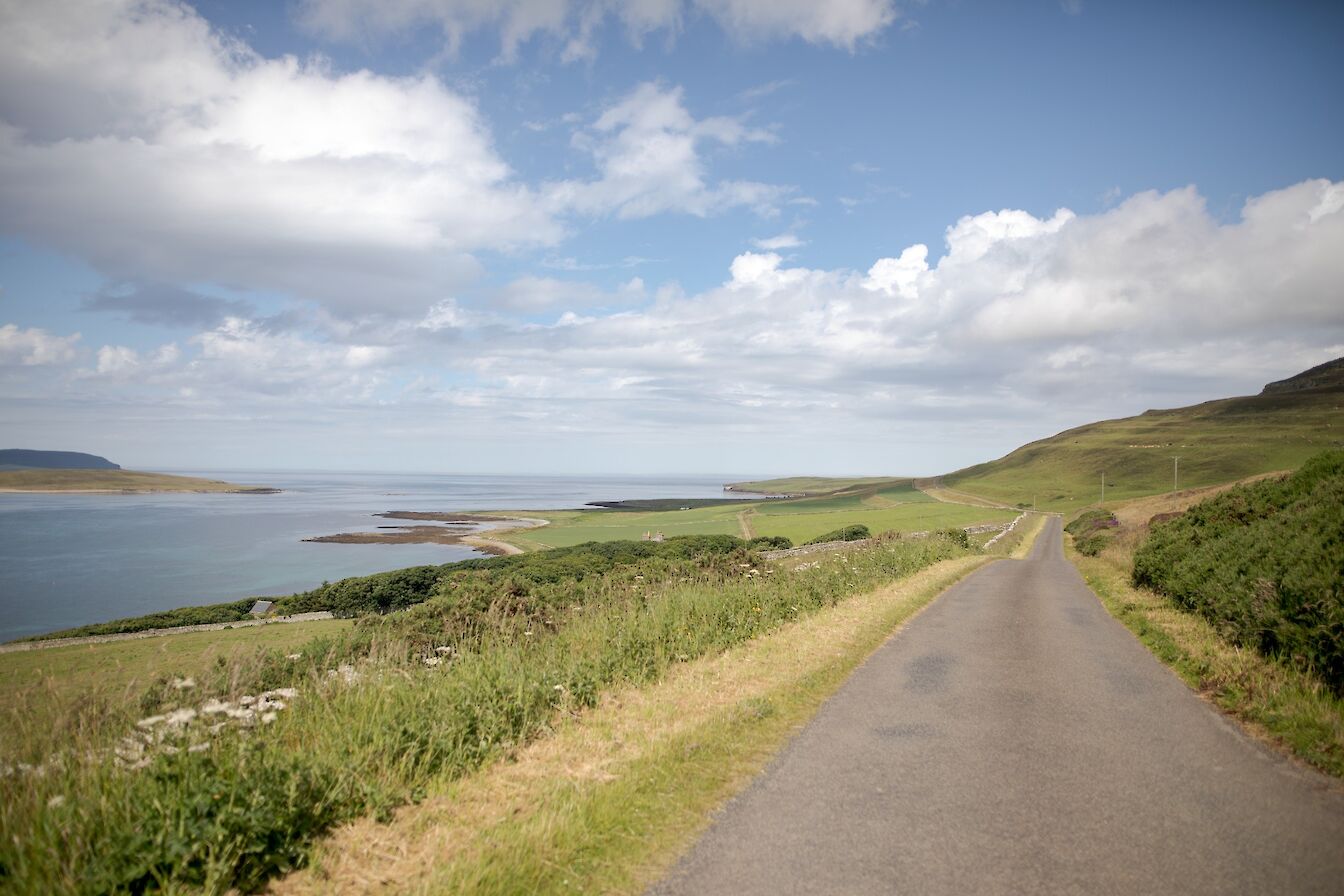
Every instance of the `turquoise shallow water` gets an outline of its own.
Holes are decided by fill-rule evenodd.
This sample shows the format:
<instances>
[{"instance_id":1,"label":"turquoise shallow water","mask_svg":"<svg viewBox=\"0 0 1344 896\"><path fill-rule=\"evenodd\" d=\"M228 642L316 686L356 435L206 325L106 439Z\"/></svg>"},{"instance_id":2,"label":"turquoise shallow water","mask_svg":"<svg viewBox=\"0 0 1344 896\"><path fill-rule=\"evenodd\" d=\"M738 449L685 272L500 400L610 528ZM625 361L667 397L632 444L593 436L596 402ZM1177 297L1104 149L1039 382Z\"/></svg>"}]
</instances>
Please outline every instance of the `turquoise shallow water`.
<instances>
[{"instance_id":1,"label":"turquoise shallow water","mask_svg":"<svg viewBox=\"0 0 1344 896\"><path fill-rule=\"evenodd\" d=\"M449 562L479 555L473 549L456 545L361 545L304 543L306 537L372 529L390 523L373 515L392 510L442 511L569 508L592 501L663 497L719 497L726 478L614 478L465 476L397 474L228 471L170 471L284 489L277 495L44 495L0 494L0 641L68 627L183 606L305 590L329 580L414 565Z\"/></svg>"}]
</instances>

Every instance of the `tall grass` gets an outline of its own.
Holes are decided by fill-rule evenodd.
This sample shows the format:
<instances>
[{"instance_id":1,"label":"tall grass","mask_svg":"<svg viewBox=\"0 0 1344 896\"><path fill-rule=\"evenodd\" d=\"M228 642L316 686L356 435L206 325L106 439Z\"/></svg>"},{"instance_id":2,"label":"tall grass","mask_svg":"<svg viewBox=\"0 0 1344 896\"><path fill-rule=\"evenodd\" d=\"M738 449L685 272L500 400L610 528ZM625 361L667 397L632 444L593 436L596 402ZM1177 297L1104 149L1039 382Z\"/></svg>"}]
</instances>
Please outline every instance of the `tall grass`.
<instances>
[{"instance_id":1,"label":"tall grass","mask_svg":"<svg viewBox=\"0 0 1344 896\"><path fill-rule=\"evenodd\" d=\"M914 542L883 538L870 548L789 569L761 566L746 552L626 566L568 581L499 583L490 595L476 587L449 588L426 604L359 624L351 633L305 647L298 659L266 653L247 666L224 667L200 688L230 693L297 682L301 695L272 725L237 731L228 728L208 740L185 734L140 770L123 769L105 749L117 732L90 733L35 771L9 770L0 781L0 886L19 892L137 892L195 886L215 893L233 887L247 890L303 862L314 839L338 822L417 800L435 778L460 776L544 733L558 714L593 705L612 686L650 681L672 665L724 649L838 601L965 551L944 537ZM159 706L170 696L150 694L146 705ZM347 674L327 674L341 662L349 664Z\"/></svg>"}]
</instances>

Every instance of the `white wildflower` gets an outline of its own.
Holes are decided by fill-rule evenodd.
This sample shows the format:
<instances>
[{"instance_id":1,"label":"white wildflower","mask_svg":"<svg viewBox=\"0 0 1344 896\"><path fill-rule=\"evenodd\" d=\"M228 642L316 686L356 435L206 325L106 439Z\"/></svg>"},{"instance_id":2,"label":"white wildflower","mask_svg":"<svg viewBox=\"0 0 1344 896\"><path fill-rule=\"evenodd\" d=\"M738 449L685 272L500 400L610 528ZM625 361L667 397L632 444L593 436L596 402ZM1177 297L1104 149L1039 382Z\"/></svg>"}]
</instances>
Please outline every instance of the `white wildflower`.
<instances>
[{"instance_id":1,"label":"white wildflower","mask_svg":"<svg viewBox=\"0 0 1344 896\"><path fill-rule=\"evenodd\" d=\"M437 654L446 655L454 653L454 648L450 646L436 646L434 649Z\"/></svg>"},{"instance_id":2,"label":"white wildflower","mask_svg":"<svg viewBox=\"0 0 1344 896\"><path fill-rule=\"evenodd\" d=\"M238 701L241 706L250 706L256 702L256 698L251 695L242 695Z\"/></svg>"},{"instance_id":3,"label":"white wildflower","mask_svg":"<svg viewBox=\"0 0 1344 896\"><path fill-rule=\"evenodd\" d=\"M298 690L295 688L278 688L265 692L261 697L271 699L278 698L293 699L298 696Z\"/></svg>"},{"instance_id":4,"label":"white wildflower","mask_svg":"<svg viewBox=\"0 0 1344 896\"><path fill-rule=\"evenodd\" d=\"M47 807L50 809L54 809L59 807L65 803L65 796L58 794L51 797L47 802Z\"/></svg>"},{"instance_id":5,"label":"white wildflower","mask_svg":"<svg viewBox=\"0 0 1344 896\"><path fill-rule=\"evenodd\" d=\"M293 661L301 659L302 655L301 653L295 653L286 655L286 659Z\"/></svg>"},{"instance_id":6,"label":"white wildflower","mask_svg":"<svg viewBox=\"0 0 1344 896\"><path fill-rule=\"evenodd\" d=\"M232 704L227 702L216 699L211 699L202 704L199 710L203 714L212 715L217 714L226 713L233 708Z\"/></svg>"},{"instance_id":7,"label":"white wildflower","mask_svg":"<svg viewBox=\"0 0 1344 896\"><path fill-rule=\"evenodd\" d=\"M191 677L186 677L182 678L176 678L171 682L171 686L178 690L184 690L194 688L196 685L195 679Z\"/></svg>"},{"instance_id":8,"label":"white wildflower","mask_svg":"<svg viewBox=\"0 0 1344 896\"><path fill-rule=\"evenodd\" d=\"M278 713L274 711L264 713L261 717L262 724L269 724L274 722L278 717Z\"/></svg>"},{"instance_id":9,"label":"white wildflower","mask_svg":"<svg viewBox=\"0 0 1344 896\"><path fill-rule=\"evenodd\" d=\"M193 753L198 753L203 752L209 749L209 742L194 743L188 747L188 752Z\"/></svg>"},{"instance_id":10,"label":"white wildflower","mask_svg":"<svg viewBox=\"0 0 1344 896\"><path fill-rule=\"evenodd\" d=\"M438 657L426 657L422 660L425 665L431 667L437 666L443 661Z\"/></svg>"}]
</instances>

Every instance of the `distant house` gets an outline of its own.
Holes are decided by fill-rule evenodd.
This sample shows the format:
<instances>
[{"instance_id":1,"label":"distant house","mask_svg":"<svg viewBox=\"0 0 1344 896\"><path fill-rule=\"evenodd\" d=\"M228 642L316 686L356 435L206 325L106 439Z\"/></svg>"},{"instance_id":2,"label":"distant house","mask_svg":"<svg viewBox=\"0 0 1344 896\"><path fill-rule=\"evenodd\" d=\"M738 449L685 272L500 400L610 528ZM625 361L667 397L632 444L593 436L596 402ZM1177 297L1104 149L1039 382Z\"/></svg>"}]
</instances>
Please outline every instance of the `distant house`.
<instances>
[{"instance_id":1,"label":"distant house","mask_svg":"<svg viewBox=\"0 0 1344 896\"><path fill-rule=\"evenodd\" d=\"M274 602L269 600L257 600L249 612L250 615L257 617L264 617L270 615L274 610Z\"/></svg>"}]
</instances>

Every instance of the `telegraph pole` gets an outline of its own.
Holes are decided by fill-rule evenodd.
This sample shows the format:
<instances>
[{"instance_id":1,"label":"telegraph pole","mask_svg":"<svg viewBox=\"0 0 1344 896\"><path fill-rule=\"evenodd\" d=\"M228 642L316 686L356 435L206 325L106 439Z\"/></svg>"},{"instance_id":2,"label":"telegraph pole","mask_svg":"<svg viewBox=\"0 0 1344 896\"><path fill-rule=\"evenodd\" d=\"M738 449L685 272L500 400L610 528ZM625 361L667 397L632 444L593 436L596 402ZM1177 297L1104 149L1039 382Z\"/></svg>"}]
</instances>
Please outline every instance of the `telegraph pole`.
<instances>
[{"instance_id":1,"label":"telegraph pole","mask_svg":"<svg viewBox=\"0 0 1344 896\"><path fill-rule=\"evenodd\" d=\"M1173 492L1178 490L1179 456L1173 456Z\"/></svg>"}]
</instances>

